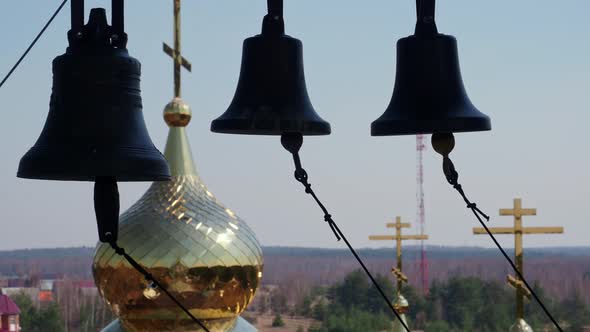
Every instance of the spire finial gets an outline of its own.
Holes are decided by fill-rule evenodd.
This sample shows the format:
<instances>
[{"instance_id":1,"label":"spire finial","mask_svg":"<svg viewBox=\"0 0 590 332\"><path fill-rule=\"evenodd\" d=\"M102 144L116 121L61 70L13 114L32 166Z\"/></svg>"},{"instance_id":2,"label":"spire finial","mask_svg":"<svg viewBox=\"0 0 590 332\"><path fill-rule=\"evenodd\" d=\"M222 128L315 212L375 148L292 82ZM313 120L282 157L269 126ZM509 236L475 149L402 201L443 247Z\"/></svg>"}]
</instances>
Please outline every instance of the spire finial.
<instances>
[{"instance_id":1,"label":"spire finial","mask_svg":"<svg viewBox=\"0 0 590 332\"><path fill-rule=\"evenodd\" d=\"M181 41L180 34L181 30L180 17L181 0L173 0L174 4L174 48L172 48L165 43L163 43L163 51L173 59L174 63L174 99L165 107L164 114L164 118L167 124L172 127L184 127L190 122L191 116L190 107L180 98L181 94L181 69L182 67L191 72L192 66L188 60L181 55Z\"/></svg>"}]
</instances>

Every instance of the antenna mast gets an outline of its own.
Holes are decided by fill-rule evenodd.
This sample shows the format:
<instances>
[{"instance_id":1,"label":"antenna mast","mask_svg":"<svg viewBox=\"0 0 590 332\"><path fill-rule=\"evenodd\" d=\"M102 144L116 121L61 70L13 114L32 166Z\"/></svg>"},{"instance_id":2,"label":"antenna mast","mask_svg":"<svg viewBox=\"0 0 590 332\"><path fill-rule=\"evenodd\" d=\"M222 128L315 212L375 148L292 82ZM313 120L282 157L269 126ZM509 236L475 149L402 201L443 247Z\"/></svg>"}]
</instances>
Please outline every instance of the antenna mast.
<instances>
[{"instance_id":1,"label":"antenna mast","mask_svg":"<svg viewBox=\"0 0 590 332\"><path fill-rule=\"evenodd\" d=\"M420 235L425 235L425 220L424 197L424 190L423 186L424 182L423 169L423 152L426 148L424 141L424 135L417 135L416 138L417 166L417 190L416 194L417 204L417 221L420 227ZM426 253L426 248L424 244L424 240L421 240L420 247L420 274L422 291L424 295L427 295L429 290L428 271L428 261Z\"/></svg>"}]
</instances>

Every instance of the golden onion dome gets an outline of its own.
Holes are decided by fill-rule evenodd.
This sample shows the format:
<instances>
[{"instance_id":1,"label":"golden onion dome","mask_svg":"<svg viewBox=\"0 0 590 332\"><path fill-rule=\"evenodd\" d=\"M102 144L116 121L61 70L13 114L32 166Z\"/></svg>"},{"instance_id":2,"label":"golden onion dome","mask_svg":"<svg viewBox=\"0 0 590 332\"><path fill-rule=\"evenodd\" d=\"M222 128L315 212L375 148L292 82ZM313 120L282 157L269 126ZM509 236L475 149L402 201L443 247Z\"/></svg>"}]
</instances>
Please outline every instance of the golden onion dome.
<instances>
[{"instance_id":1,"label":"golden onion dome","mask_svg":"<svg viewBox=\"0 0 590 332\"><path fill-rule=\"evenodd\" d=\"M213 332L242 331L257 331L239 316L253 298L262 276L263 260L260 245L253 232L232 210L221 204L202 182L195 169L184 127L171 125L165 151L173 179L168 182L154 182L140 200L123 213L120 219L119 245L143 266ZM164 294L155 289L150 288L145 279L107 245L99 243L94 257L93 274L99 291L119 320L112 323L103 331L200 331L193 321Z\"/></svg>"}]
</instances>

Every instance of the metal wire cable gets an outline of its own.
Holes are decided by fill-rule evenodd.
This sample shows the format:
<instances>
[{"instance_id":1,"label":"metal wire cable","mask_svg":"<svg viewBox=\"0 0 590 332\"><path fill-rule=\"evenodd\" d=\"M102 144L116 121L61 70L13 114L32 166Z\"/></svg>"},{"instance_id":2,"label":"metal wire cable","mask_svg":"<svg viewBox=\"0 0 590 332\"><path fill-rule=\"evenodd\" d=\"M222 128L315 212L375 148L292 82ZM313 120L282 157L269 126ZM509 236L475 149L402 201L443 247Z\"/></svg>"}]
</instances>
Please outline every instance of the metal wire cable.
<instances>
[{"instance_id":1,"label":"metal wire cable","mask_svg":"<svg viewBox=\"0 0 590 332\"><path fill-rule=\"evenodd\" d=\"M444 156L443 163L443 170L448 182L452 185L455 190L457 190L464 200L470 210L471 210L487 233L496 245L517 275L531 293L542 309L558 330L558 331L563 332L563 331L556 320L549 311L519 270L513 261L506 252L489 229L483 220L482 217L489 221L489 217L480 210L478 209L476 204L471 202L466 196L461 186L458 182L458 175L452 162L448 156Z\"/></svg>"},{"instance_id":2,"label":"metal wire cable","mask_svg":"<svg viewBox=\"0 0 590 332\"><path fill-rule=\"evenodd\" d=\"M302 167L298 151L302 143L302 134L284 134L281 139L282 144L288 151L292 153L296 170L295 171L294 175L297 181L301 183L305 188L305 192L313 197L315 201L324 213L324 220L327 222L334 233L338 241L343 240L364 271L396 317L407 332L411 332L409 328L403 320L385 293L379 285L362 260L345 236L333 219L331 215L319 199L311 187L311 185L308 181L308 177L307 173Z\"/></svg>"},{"instance_id":3,"label":"metal wire cable","mask_svg":"<svg viewBox=\"0 0 590 332\"><path fill-rule=\"evenodd\" d=\"M17 68L27 55L34 46L50 25L65 5L68 0L63 0L57 9L45 25L37 35L32 42L14 65L2 80L0 83L0 89L4 84Z\"/></svg>"}]
</instances>

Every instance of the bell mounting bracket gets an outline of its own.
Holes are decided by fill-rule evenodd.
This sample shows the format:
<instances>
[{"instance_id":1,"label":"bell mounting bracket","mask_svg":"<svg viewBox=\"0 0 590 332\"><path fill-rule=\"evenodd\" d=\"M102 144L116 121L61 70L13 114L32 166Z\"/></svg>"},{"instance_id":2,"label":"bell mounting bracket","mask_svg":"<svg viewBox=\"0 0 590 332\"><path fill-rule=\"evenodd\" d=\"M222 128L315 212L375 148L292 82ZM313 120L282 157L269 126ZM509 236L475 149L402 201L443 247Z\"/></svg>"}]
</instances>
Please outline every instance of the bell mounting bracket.
<instances>
[{"instance_id":1,"label":"bell mounting bracket","mask_svg":"<svg viewBox=\"0 0 590 332\"><path fill-rule=\"evenodd\" d=\"M435 0L416 0L417 22L416 21L415 34L417 36L434 36L438 34L438 32L435 21Z\"/></svg>"},{"instance_id":2,"label":"bell mounting bracket","mask_svg":"<svg viewBox=\"0 0 590 332\"><path fill-rule=\"evenodd\" d=\"M267 0L268 14L264 16L262 28L262 35L279 36L284 35L285 31L283 15L283 0Z\"/></svg>"},{"instance_id":3,"label":"bell mounting bracket","mask_svg":"<svg viewBox=\"0 0 590 332\"><path fill-rule=\"evenodd\" d=\"M85 26L84 13L84 0L71 0L71 29L68 33L68 39L71 46L79 46L88 42L88 39L96 39L100 36L100 39L106 39L108 45L114 48L125 49L128 39L124 27L124 0L111 0L112 6L111 21L111 26L105 25L104 27L98 19L98 25L93 18L96 18L95 10L103 11L103 9L93 9L91 12L89 23ZM91 35L96 35L92 38Z\"/></svg>"}]
</instances>

